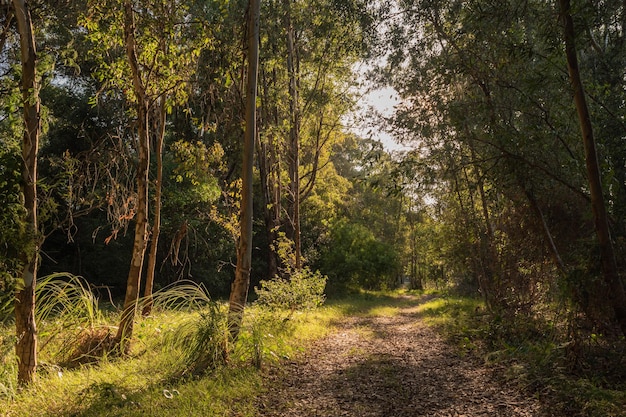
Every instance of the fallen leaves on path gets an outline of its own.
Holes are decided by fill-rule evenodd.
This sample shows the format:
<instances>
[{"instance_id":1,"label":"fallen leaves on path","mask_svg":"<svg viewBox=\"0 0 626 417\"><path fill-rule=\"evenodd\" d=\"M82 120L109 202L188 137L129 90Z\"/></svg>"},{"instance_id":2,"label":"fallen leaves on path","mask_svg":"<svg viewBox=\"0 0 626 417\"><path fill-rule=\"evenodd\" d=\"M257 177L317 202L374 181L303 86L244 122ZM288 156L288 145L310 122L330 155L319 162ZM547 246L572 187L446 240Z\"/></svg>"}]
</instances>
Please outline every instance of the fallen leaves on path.
<instances>
[{"instance_id":1,"label":"fallen leaves on path","mask_svg":"<svg viewBox=\"0 0 626 417\"><path fill-rule=\"evenodd\" d=\"M338 331L316 342L301 360L288 362L270 372L266 384L267 391L259 401L260 415L267 417L323 417L346 416L364 417L463 416L549 416L550 412L542 409L538 401L521 392L514 384L495 377L493 370L460 355L452 347L448 346L437 332L420 321L414 307L404 307L397 315L381 317L352 317L342 323Z\"/></svg>"}]
</instances>

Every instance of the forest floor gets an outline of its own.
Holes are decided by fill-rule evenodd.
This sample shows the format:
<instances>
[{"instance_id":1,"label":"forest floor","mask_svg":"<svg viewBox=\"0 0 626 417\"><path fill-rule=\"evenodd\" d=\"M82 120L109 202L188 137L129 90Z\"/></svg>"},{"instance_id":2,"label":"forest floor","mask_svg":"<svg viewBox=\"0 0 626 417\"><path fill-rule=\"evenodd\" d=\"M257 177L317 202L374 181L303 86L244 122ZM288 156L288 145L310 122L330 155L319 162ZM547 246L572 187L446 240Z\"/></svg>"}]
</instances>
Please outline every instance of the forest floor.
<instances>
[{"instance_id":1,"label":"forest floor","mask_svg":"<svg viewBox=\"0 0 626 417\"><path fill-rule=\"evenodd\" d=\"M522 392L514 381L506 381L502 376L505 370L485 366L483 362L461 352L447 343L435 329L425 324L419 306L433 298L432 294L421 296L408 296L400 307L385 314L358 316L352 316L338 324L337 331L313 343L303 356L270 370L265 384L267 392L259 399L260 416L319 417L349 416L368 417L463 416L546 416L552 415L538 400Z\"/></svg>"}]
</instances>

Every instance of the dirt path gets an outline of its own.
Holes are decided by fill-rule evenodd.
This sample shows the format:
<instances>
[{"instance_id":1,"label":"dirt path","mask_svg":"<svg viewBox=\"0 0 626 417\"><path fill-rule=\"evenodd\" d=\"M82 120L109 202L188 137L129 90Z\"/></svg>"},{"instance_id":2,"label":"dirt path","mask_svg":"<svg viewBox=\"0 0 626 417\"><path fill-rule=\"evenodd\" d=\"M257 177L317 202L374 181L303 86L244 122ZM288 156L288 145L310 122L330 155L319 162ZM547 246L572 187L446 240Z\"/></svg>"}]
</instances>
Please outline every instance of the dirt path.
<instances>
[{"instance_id":1,"label":"dirt path","mask_svg":"<svg viewBox=\"0 0 626 417\"><path fill-rule=\"evenodd\" d=\"M434 330L421 323L416 310L419 301L416 297L416 303L401 309L400 314L390 317L363 317L351 318L343 324L339 331L315 343L302 360L285 364L281 369L273 371L267 383L269 391L261 400L262 417L332 417L336 416L373 417L454 416L543 416L551 415L537 401L524 395L516 386L508 386L493 375L493 371L458 355Z\"/></svg>"}]
</instances>

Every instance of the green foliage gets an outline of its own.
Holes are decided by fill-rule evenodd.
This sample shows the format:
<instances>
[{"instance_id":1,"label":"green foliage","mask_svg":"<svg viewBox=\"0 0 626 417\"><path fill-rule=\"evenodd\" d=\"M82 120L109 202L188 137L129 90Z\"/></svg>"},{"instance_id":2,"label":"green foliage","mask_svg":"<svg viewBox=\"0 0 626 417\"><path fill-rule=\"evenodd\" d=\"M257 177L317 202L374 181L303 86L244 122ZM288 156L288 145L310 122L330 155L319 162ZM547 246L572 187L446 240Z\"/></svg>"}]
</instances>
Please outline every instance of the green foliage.
<instances>
[{"instance_id":1,"label":"green foliage","mask_svg":"<svg viewBox=\"0 0 626 417\"><path fill-rule=\"evenodd\" d=\"M325 299L324 294L327 278L318 271L313 271L307 266L298 269L294 266L296 262L293 244L281 231L275 244L277 253L282 265L281 276L277 276L270 280L261 280L259 287L254 287L258 298L256 302L272 311L289 310L289 317L297 310L311 310L322 305Z\"/></svg>"},{"instance_id":2,"label":"green foliage","mask_svg":"<svg viewBox=\"0 0 626 417\"><path fill-rule=\"evenodd\" d=\"M181 2L153 2L142 8L133 8L136 27L135 32L137 46L135 51L140 65L145 72L142 77L147 94L153 98L167 92L169 113L175 103L183 103L188 99L186 85L190 80L192 72L203 49L209 46L211 40L206 34L202 19L192 18L191 12L200 13L202 8L191 9L192 5ZM104 6L96 2L89 1L87 10L79 19L79 23L87 32L86 37L90 43L89 54L99 64L93 75L108 88L121 90L131 102L136 100L132 91L129 63L124 58L124 24L123 1L111 2Z\"/></svg>"},{"instance_id":3,"label":"green foliage","mask_svg":"<svg viewBox=\"0 0 626 417\"><path fill-rule=\"evenodd\" d=\"M174 165L171 175L176 185L170 191L177 207L200 203L206 204L215 202L221 196L221 190L218 184L218 180L214 174L221 166L224 152L220 144L216 143L209 148L203 142L190 143L183 141L176 141L171 146Z\"/></svg>"},{"instance_id":4,"label":"green foliage","mask_svg":"<svg viewBox=\"0 0 626 417\"><path fill-rule=\"evenodd\" d=\"M182 374L197 375L212 371L225 364L229 349L228 344L228 336L227 315L224 307L216 303L209 303L207 307L201 310L196 318L188 321L174 330L170 335L172 344L182 352L181 358L183 367Z\"/></svg>"},{"instance_id":5,"label":"green foliage","mask_svg":"<svg viewBox=\"0 0 626 417\"><path fill-rule=\"evenodd\" d=\"M394 247L389 244L377 240L372 232L365 226L347 221L340 221L331 228L330 241L327 246L322 252L320 261L321 271L329 276L329 285L333 291L339 291L343 288L354 286L369 289L377 289L392 287L400 268L399 259Z\"/></svg>"},{"instance_id":6,"label":"green foliage","mask_svg":"<svg viewBox=\"0 0 626 417\"><path fill-rule=\"evenodd\" d=\"M272 280L264 280L260 281L260 287L255 287L255 291L258 297L257 302L262 305L272 310L288 310L292 312L296 310L308 310L313 309L322 305L324 301L324 290L326 285L327 277L322 275L319 271L312 272L309 267L306 266L301 269L290 274L288 278L284 278L276 277Z\"/></svg>"},{"instance_id":7,"label":"green foliage","mask_svg":"<svg viewBox=\"0 0 626 417\"><path fill-rule=\"evenodd\" d=\"M2 209L0 213L0 322L6 320L7 316L4 306L12 302L15 285L15 277L19 276L20 262L18 258L19 254L28 243L25 220L26 212L21 201L20 192L21 170L21 157L18 132L13 132L12 121L8 118L0 121L0 205ZM6 97L2 97L3 102Z\"/></svg>"}]
</instances>

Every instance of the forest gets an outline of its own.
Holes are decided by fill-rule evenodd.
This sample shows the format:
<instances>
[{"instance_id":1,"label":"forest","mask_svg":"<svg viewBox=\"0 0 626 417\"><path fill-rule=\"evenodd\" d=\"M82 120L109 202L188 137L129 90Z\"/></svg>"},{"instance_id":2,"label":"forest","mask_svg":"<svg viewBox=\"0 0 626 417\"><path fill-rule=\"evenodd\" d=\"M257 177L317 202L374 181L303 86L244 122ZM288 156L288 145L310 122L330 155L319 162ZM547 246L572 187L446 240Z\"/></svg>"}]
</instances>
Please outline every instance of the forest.
<instances>
[{"instance_id":1,"label":"forest","mask_svg":"<svg viewBox=\"0 0 626 417\"><path fill-rule=\"evenodd\" d=\"M168 0L0 0L0 415L17 415L36 408L44 415L146 415L135 398L159 386L168 400L199 381L221 381L238 392L210 394L243 407L156 413L148 415L263 415L252 393L263 391L263 369L303 353L314 340L326 340L336 323L351 323L350 314L374 314L374 305L400 313L413 300L420 320L426 320L463 353L502 369L551 411L509 415L625 415L626 401L626 2L614 0ZM95 380L82 374L130 371L133 362L147 373L127 386L99 375ZM381 113L370 92L391 90L398 98L390 111ZM63 383L54 394L45 390L74 372L72 400L64 403ZM206 387L193 386L199 396L208 396ZM440 307L441 318L429 317Z\"/></svg>"}]
</instances>

